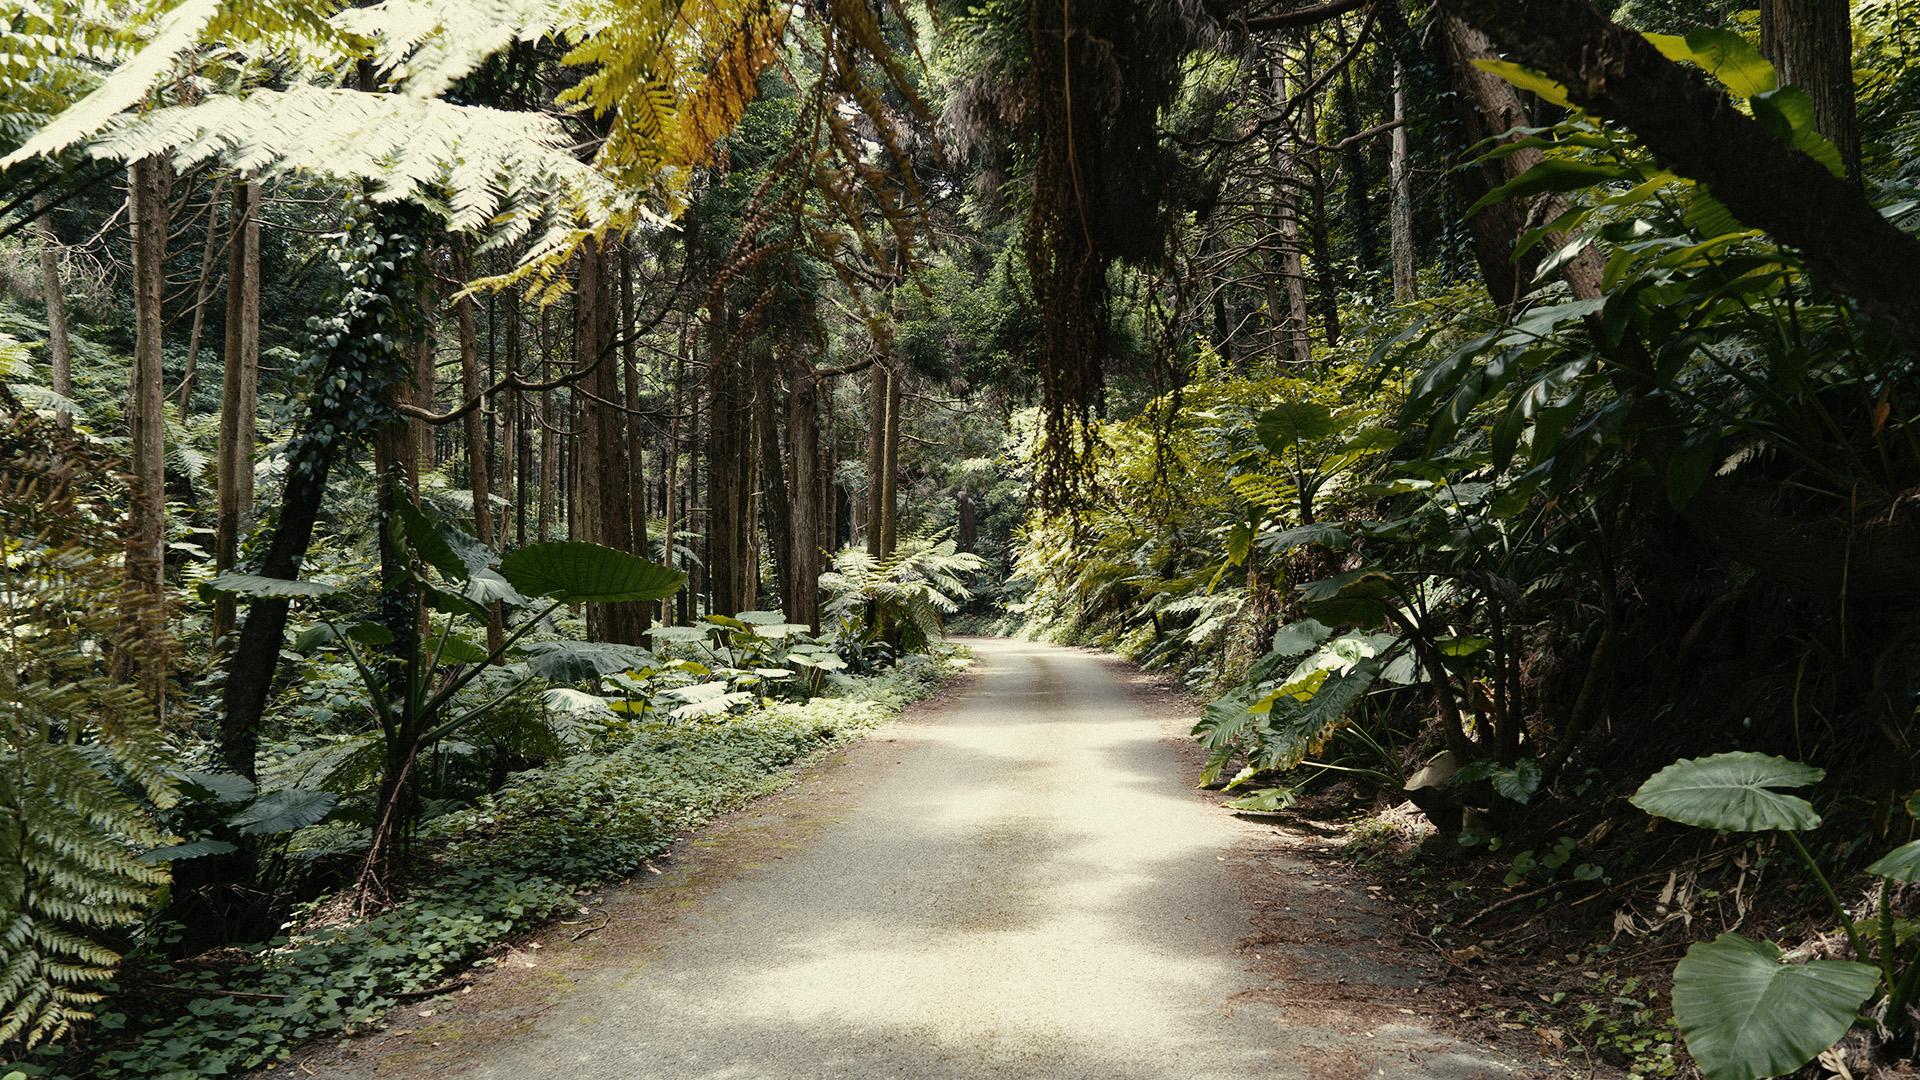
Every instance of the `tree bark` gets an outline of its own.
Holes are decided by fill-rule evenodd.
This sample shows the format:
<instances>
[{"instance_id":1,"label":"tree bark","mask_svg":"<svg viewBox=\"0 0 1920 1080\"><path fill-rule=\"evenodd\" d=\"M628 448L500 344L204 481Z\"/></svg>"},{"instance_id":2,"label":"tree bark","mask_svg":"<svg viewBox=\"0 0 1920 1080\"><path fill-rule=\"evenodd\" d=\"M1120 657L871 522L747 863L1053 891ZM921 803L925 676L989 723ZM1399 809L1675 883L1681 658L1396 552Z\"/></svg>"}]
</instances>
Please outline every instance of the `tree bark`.
<instances>
[{"instance_id":1,"label":"tree bark","mask_svg":"<svg viewBox=\"0 0 1920 1080\"><path fill-rule=\"evenodd\" d=\"M1573 102L1631 130L1664 166L1705 185L1744 224L1770 232L1778 241L1802 251L1810 269L1888 328L1907 353L1920 356L1920 242L1881 216L1859 187L1783 141L1744 113L1700 74L1668 60L1638 33L1614 24L1578 0L1447 0L1447 9L1487 33L1511 59L1541 71L1565 86Z\"/></svg>"},{"instance_id":2,"label":"tree bark","mask_svg":"<svg viewBox=\"0 0 1920 1080\"><path fill-rule=\"evenodd\" d=\"M164 566L165 521L163 346L162 305L165 291L171 164L157 154L134 162L129 170L129 211L133 240L136 340L126 415L131 447L131 483L125 579L129 602L144 635L163 632L165 615ZM164 714L164 668L143 665L137 674L141 691ZM122 679L134 676L123 653L114 664Z\"/></svg>"},{"instance_id":3,"label":"tree bark","mask_svg":"<svg viewBox=\"0 0 1920 1080\"><path fill-rule=\"evenodd\" d=\"M230 218L221 410L217 456L215 554L216 571L232 570L236 564L239 539L250 529L254 503L254 457L257 439L256 409L259 351L259 214L261 191L257 183L243 182L235 187ZM224 652L237 619L237 599L232 593L218 593L215 602L210 636L216 650Z\"/></svg>"},{"instance_id":4,"label":"tree bark","mask_svg":"<svg viewBox=\"0 0 1920 1080\"><path fill-rule=\"evenodd\" d=\"M1408 136L1406 128L1406 73L1404 64L1396 60L1393 75L1391 121L1396 124L1392 131L1390 145L1391 226L1390 235L1393 292L1395 304L1406 304L1418 298L1418 291L1413 246L1412 199Z\"/></svg>"},{"instance_id":5,"label":"tree bark","mask_svg":"<svg viewBox=\"0 0 1920 1080\"><path fill-rule=\"evenodd\" d=\"M890 371L887 363L877 362L872 365L869 389L869 424L867 454L867 489L865 531L867 552L875 560L882 558L886 551L883 537L885 514L883 509L886 490L885 485L887 414L890 397L888 387Z\"/></svg>"},{"instance_id":6,"label":"tree bark","mask_svg":"<svg viewBox=\"0 0 1920 1080\"><path fill-rule=\"evenodd\" d=\"M71 399L73 390L71 372L71 346L67 323L66 300L60 271L64 249L52 228L50 199L43 193L34 197L35 227L37 232L42 285L48 324L48 339L52 389L64 398ZM72 416L63 409L57 413L59 427L64 431L71 430Z\"/></svg>"},{"instance_id":7,"label":"tree bark","mask_svg":"<svg viewBox=\"0 0 1920 1080\"><path fill-rule=\"evenodd\" d=\"M751 480L754 467L751 391L743 372L745 346L729 341L736 322L718 301L711 309L709 370L708 449L708 561L714 613L729 615L753 608L750 530Z\"/></svg>"},{"instance_id":8,"label":"tree bark","mask_svg":"<svg viewBox=\"0 0 1920 1080\"><path fill-rule=\"evenodd\" d=\"M822 515L819 470L819 422L818 401L820 382L806 358L800 355L789 364L788 407L788 438L791 463L789 549L789 584L783 594L788 621L808 625L818 632L820 619L818 581L822 566L819 539Z\"/></svg>"},{"instance_id":9,"label":"tree bark","mask_svg":"<svg viewBox=\"0 0 1920 1080\"><path fill-rule=\"evenodd\" d=\"M214 282L213 267L214 255L218 247L218 210L227 179L223 176L217 178L208 203L200 266L196 282L187 358L178 391L177 409L182 425L188 422L191 398L197 374L197 367L204 324L205 307Z\"/></svg>"},{"instance_id":10,"label":"tree bark","mask_svg":"<svg viewBox=\"0 0 1920 1080\"><path fill-rule=\"evenodd\" d=\"M475 537L484 545L497 550L491 503L490 471L485 434L485 418L481 409L472 409L463 419L469 474L469 486L474 506ZM455 303L463 400L472 400L481 393L474 305L471 296L463 296ZM504 642L504 619L502 605L496 603L488 606L487 647L490 653L499 651ZM468 241L457 238L454 242L453 274L463 286L472 276Z\"/></svg>"},{"instance_id":11,"label":"tree bark","mask_svg":"<svg viewBox=\"0 0 1920 1080\"><path fill-rule=\"evenodd\" d=\"M1774 63L1780 84L1798 87L1808 95L1813 106L1815 127L1838 148L1849 180L1860 183L1860 143L1856 110L1849 0L1759 0L1761 51Z\"/></svg>"},{"instance_id":12,"label":"tree bark","mask_svg":"<svg viewBox=\"0 0 1920 1080\"><path fill-rule=\"evenodd\" d=\"M883 483L881 532L883 557L891 557L896 550L898 537L898 509L899 447L901 435L903 380L904 369L897 365L889 374L887 380L887 401L882 479Z\"/></svg>"},{"instance_id":13,"label":"tree bark","mask_svg":"<svg viewBox=\"0 0 1920 1080\"><path fill-rule=\"evenodd\" d=\"M1278 220L1279 248L1276 258L1280 289L1285 298L1285 309L1273 311L1272 315L1278 323L1287 356L1296 363L1309 363L1312 357L1302 255L1299 207L1299 177L1283 136L1276 136L1271 145L1270 166L1275 172L1273 192ZM1285 110L1288 96L1286 75L1282 57L1274 60L1270 80L1276 112Z\"/></svg>"},{"instance_id":14,"label":"tree bark","mask_svg":"<svg viewBox=\"0 0 1920 1080\"><path fill-rule=\"evenodd\" d=\"M783 610L790 609L795 591L793 549L796 541L793 503L796 495L788 481L788 465L782 458L777 393L777 358L769 351L760 357L754 419L759 457L760 519L765 531L767 548L775 567L775 579L782 601Z\"/></svg>"},{"instance_id":15,"label":"tree bark","mask_svg":"<svg viewBox=\"0 0 1920 1080\"><path fill-rule=\"evenodd\" d=\"M636 317L632 285L631 249L624 242L619 248L618 271L621 353L626 412L621 420L625 433L621 446L626 483L624 512L629 523L629 550L644 559L650 559L649 505L643 449L645 445L642 421L639 414L641 395L641 372L635 347ZM626 641L642 645L651 622L652 605L635 603L626 612Z\"/></svg>"}]
</instances>

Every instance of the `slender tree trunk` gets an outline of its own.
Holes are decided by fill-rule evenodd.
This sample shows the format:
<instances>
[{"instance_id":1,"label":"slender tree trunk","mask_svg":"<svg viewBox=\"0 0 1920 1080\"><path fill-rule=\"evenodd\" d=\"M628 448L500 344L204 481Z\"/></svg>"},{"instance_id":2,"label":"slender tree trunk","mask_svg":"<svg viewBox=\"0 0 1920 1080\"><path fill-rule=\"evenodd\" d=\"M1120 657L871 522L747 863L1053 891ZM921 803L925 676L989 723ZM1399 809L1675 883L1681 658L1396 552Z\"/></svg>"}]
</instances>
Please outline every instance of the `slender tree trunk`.
<instances>
[{"instance_id":1,"label":"slender tree trunk","mask_svg":"<svg viewBox=\"0 0 1920 1080\"><path fill-rule=\"evenodd\" d=\"M869 424L867 458L868 483L864 529L868 554L877 560L886 554L884 535L886 486L885 479L888 418L890 371L887 363L877 359L870 369L869 406Z\"/></svg>"},{"instance_id":2,"label":"slender tree trunk","mask_svg":"<svg viewBox=\"0 0 1920 1080\"><path fill-rule=\"evenodd\" d=\"M718 303L713 309L709 369L710 396L708 446L708 539L710 554L708 565L715 613L729 615L754 607L751 531L755 528L751 516L752 481L756 463L753 441L751 388L744 373L749 346L731 346L732 316Z\"/></svg>"},{"instance_id":3,"label":"slender tree trunk","mask_svg":"<svg viewBox=\"0 0 1920 1080\"><path fill-rule=\"evenodd\" d=\"M1327 346L1331 348L1339 343L1342 333L1339 311L1340 276L1333 262L1329 229L1327 168L1321 151L1306 147L1301 159L1305 166L1307 187L1312 201L1311 208L1310 232L1318 283L1320 313ZM1304 127L1308 132L1318 132L1317 98L1308 92L1302 104L1301 114ZM1297 77L1297 85L1303 89L1312 85L1314 79L1312 43L1310 37L1303 56L1303 68Z\"/></svg>"},{"instance_id":4,"label":"slender tree trunk","mask_svg":"<svg viewBox=\"0 0 1920 1080\"><path fill-rule=\"evenodd\" d=\"M558 457L553 421L552 390L540 392L539 505L537 519L537 542L544 542L552 538L552 528L556 511L556 491L558 479ZM551 381L551 338L548 311L544 306L541 310L540 336L542 381Z\"/></svg>"},{"instance_id":5,"label":"slender tree trunk","mask_svg":"<svg viewBox=\"0 0 1920 1080\"><path fill-rule=\"evenodd\" d=\"M52 228L50 199L43 193L34 197L35 223L38 241L42 286L47 316L52 390L70 401L73 391L71 369L71 347L67 323L66 300L60 271L64 250ZM72 416L63 409L58 414L58 423L62 431L71 430Z\"/></svg>"},{"instance_id":6,"label":"slender tree trunk","mask_svg":"<svg viewBox=\"0 0 1920 1080\"><path fill-rule=\"evenodd\" d=\"M261 191L258 184L247 182L235 186L230 220L221 409L217 456L215 558L216 571L232 570L236 564L239 539L250 529L254 503L254 459L257 437L256 415L259 350L259 214ZM216 649L224 652L237 618L237 599L232 593L218 593L215 602L210 636Z\"/></svg>"},{"instance_id":7,"label":"slender tree trunk","mask_svg":"<svg viewBox=\"0 0 1920 1080\"><path fill-rule=\"evenodd\" d=\"M769 349L759 360L754 421L759 455L761 519L765 529L767 546L774 562L776 583L785 610L791 610L795 593L793 550L795 538L793 501L795 496L787 480L787 465L782 459L777 406L778 360Z\"/></svg>"},{"instance_id":8,"label":"slender tree trunk","mask_svg":"<svg viewBox=\"0 0 1920 1080\"><path fill-rule=\"evenodd\" d=\"M1520 200L1508 200L1488 206L1467 221L1475 236L1475 254L1492 297L1503 306L1514 307L1531 291L1540 258L1561 246L1556 232L1516 261L1509 259L1515 239L1532 224L1551 222L1568 208L1564 196L1548 193L1537 196L1529 207ZM1472 144L1532 122L1513 85L1473 65L1473 60L1498 58L1488 37L1451 13L1444 16L1449 65L1454 77L1463 126ZM1543 156L1537 148L1514 151L1484 173L1478 165L1455 170L1462 196L1476 198L1539 163ZM1602 264L1591 244L1562 270L1577 298L1588 299L1598 297Z\"/></svg>"},{"instance_id":9,"label":"slender tree trunk","mask_svg":"<svg viewBox=\"0 0 1920 1080\"><path fill-rule=\"evenodd\" d=\"M1404 304L1417 299L1418 292L1413 245L1412 200L1408 134L1406 128L1406 75L1404 65L1396 60L1393 76L1391 120L1398 125L1392 130L1389 171L1391 188L1391 244L1394 303Z\"/></svg>"},{"instance_id":10,"label":"slender tree trunk","mask_svg":"<svg viewBox=\"0 0 1920 1080\"><path fill-rule=\"evenodd\" d=\"M163 632L165 615L164 566L165 508L162 307L165 287L171 165L164 157L152 156L137 161L129 168L129 209L133 240L136 340L126 415L131 447L131 480L126 578L127 595L143 635ZM158 709L164 709L164 667L143 667L137 674L141 690ZM122 678L133 677L123 653L114 664Z\"/></svg>"},{"instance_id":11,"label":"slender tree trunk","mask_svg":"<svg viewBox=\"0 0 1920 1080\"><path fill-rule=\"evenodd\" d=\"M625 456L626 488L625 512L630 522L630 549L643 559L650 559L649 520L649 503L644 464L644 432L640 415L641 373L635 345L636 319L633 291L631 249L624 242L619 249L619 307L621 318L621 347L626 413L622 420L626 433L621 449ZM643 644L652 616L652 604L634 604L630 613L629 639L635 644Z\"/></svg>"},{"instance_id":12,"label":"slender tree trunk","mask_svg":"<svg viewBox=\"0 0 1920 1080\"><path fill-rule=\"evenodd\" d=\"M1299 220L1299 178L1282 136L1272 142L1271 165L1275 172L1274 194L1280 234L1278 260L1280 287L1286 299L1284 313L1276 311L1275 316L1281 320L1288 358L1297 363L1309 363L1312 356L1308 330L1309 318L1306 300ZM1283 57L1276 60L1271 78L1276 109L1284 109L1288 97Z\"/></svg>"},{"instance_id":13,"label":"slender tree trunk","mask_svg":"<svg viewBox=\"0 0 1920 1080\"><path fill-rule=\"evenodd\" d=\"M1343 216L1353 230L1357 259L1363 280L1362 287L1367 294L1375 295L1373 283L1380 268L1379 244L1376 219L1370 193L1372 181L1370 174L1367 145L1357 142L1346 148L1342 156L1347 182L1347 198ZM1350 63L1340 71L1339 116L1343 139L1357 134L1362 130L1358 101ZM1336 42L1343 54L1349 45L1344 23L1335 19ZM1312 74L1308 71L1304 81L1311 83Z\"/></svg>"},{"instance_id":14,"label":"slender tree trunk","mask_svg":"<svg viewBox=\"0 0 1920 1080\"><path fill-rule=\"evenodd\" d=\"M663 565L672 568L678 563L678 535L684 528L681 510L686 504L681 491L680 455L682 414L685 406L683 391L689 341L690 318L682 322L672 375L671 412L665 450L666 492L663 533ZM690 590L682 589L679 595L662 602L662 622L669 625L686 622L685 597ZM676 608L680 613L676 619Z\"/></svg>"},{"instance_id":15,"label":"slender tree trunk","mask_svg":"<svg viewBox=\"0 0 1920 1080\"><path fill-rule=\"evenodd\" d=\"M883 556L890 557L896 551L898 526L898 508L897 485L899 473L899 449L902 415L903 369L896 367L887 377L887 400L882 480L881 527Z\"/></svg>"},{"instance_id":16,"label":"slender tree trunk","mask_svg":"<svg viewBox=\"0 0 1920 1080\"><path fill-rule=\"evenodd\" d=\"M196 284L187 358L182 379L178 388L177 409L182 425L189 419L190 401L196 380L206 304L214 283L213 262L218 246L218 213L227 178L221 176L216 178L212 193L209 198L201 262Z\"/></svg>"},{"instance_id":17,"label":"slender tree trunk","mask_svg":"<svg viewBox=\"0 0 1920 1080\"><path fill-rule=\"evenodd\" d=\"M1849 0L1759 0L1762 51L1774 64L1781 84L1798 87L1812 99L1815 128L1833 142L1840 153L1849 180L1860 182L1860 143L1856 110Z\"/></svg>"},{"instance_id":18,"label":"slender tree trunk","mask_svg":"<svg viewBox=\"0 0 1920 1080\"><path fill-rule=\"evenodd\" d=\"M819 420L818 401L820 382L806 357L797 355L789 366L788 411L788 437L791 462L791 511L788 585L783 585L787 620L820 629L818 580L821 570L821 487L819 474Z\"/></svg>"},{"instance_id":19,"label":"slender tree trunk","mask_svg":"<svg viewBox=\"0 0 1920 1080\"><path fill-rule=\"evenodd\" d=\"M475 535L480 542L490 548L497 547L491 505L490 474L482 408L475 408L465 415L464 426L470 485L474 506ZM471 296L462 296L455 304L461 368L461 391L463 400L471 400L481 393L474 305ZM497 652L504 642L504 620L501 604L495 603L488 607L487 645L489 652ZM464 285L472 276L468 242L457 238L454 242L454 276Z\"/></svg>"}]
</instances>

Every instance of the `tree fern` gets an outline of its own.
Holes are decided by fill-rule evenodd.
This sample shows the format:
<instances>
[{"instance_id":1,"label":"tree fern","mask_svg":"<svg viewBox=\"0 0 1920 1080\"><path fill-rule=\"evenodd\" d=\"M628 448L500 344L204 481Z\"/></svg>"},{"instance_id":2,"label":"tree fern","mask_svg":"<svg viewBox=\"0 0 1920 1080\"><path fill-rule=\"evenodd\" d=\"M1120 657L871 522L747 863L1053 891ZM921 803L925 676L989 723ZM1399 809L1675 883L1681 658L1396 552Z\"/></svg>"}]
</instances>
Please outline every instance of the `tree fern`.
<instances>
[{"instance_id":1,"label":"tree fern","mask_svg":"<svg viewBox=\"0 0 1920 1080\"><path fill-rule=\"evenodd\" d=\"M957 552L953 538L937 536L908 539L892 556L878 561L861 549L847 549L835 557L833 570L821 575L820 586L830 595L824 611L845 623L865 624L871 608L874 628L887 632L908 648L919 649L942 634L941 615L958 611L959 601L972 597L961 576L985 567L985 562L975 554Z\"/></svg>"},{"instance_id":2,"label":"tree fern","mask_svg":"<svg viewBox=\"0 0 1920 1080\"><path fill-rule=\"evenodd\" d=\"M105 659L114 651L133 653L144 663L163 663L169 650L162 623L123 592L117 519L120 479L87 446L16 404L0 436L0 535L11 540L0 573L0 1041L32 1044L62 1035L99 997L92 987L110 974L118 958L99 938L100 931L135 921L166 872L135 857L163 839L145 812L108 774L114 769L156 805L173 799L156 708L134 687L108 679Z\"/></svg>"}]
</instances>

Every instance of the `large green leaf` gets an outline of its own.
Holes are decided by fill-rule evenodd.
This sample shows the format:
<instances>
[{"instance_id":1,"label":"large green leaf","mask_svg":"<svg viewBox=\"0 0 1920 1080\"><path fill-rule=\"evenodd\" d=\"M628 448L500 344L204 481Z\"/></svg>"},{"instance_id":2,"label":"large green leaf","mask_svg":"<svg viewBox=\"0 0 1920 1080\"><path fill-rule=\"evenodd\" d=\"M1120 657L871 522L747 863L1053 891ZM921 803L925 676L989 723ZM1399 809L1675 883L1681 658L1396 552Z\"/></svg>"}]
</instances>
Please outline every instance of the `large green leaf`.
<instances>
[{"instance_id":1,"label":"large green leaf","mask_svg":"<svg viewBox=\"0 0 1920 1080\"><path fill-rule=\"evenodd\" d=\"M502 561L499 572L522 594L546 597L570 603L591 602L641 602L663 599L676 593L687 578L684 573L605 546L579 541L554 541L522 547L508 554Z\"/></svg>"},{"instance_id":2,"label":"large green leaf","mask_svg":"<svg viewBox=\"0 0 1920 1080\"><path fill-rule=\"evenodd\" d=\"M225 572L216 576L209 584L214 591L228 592L253 598L311 598L328 597L340 594L342 590L336 587L313 581L277 578L260 575Z\"/></svg>"},{"instance_id":3,"label":"large green leaf","mask_svg":"<svg viewBox=\"0 0 1920 1080\"><path fill-rule=\"evenodd\" d=\"M1901 846L1867 867L1868 873L1907 882L1920 881L1920 841L1913 841Z\"/></svg>"},{"instance_id":4,"label":"large green leaf","mask_svg":"<svg viewBox=\"0 0 1920 1080\"><path fill-rule=\"evenodd\" d=\"M1482 197L1466 212L1470 216L1486 206L1511 198L1529 196L1546 192L1571 192L1614 181L1639 180L1641 175L1630 166L1617 164L1599 164L1556 158L1546 158L1511 180Z\"/></svg>"},{"instance_id":5,"label":"large green leaf","mask_svg":"<svg viewBox=\"0 0 1920 1080\"><path fill-rule=\"evenodd\" d=\"M1563 108L1572 109L1576 107L1567 97L1565 87L1538 71L1512 62L1482 59L1471 61L1475 66Z\"/></svg>"},{"instance_id":6,"label":"large green leaf","mask_svg":"<svg viewBox=\"0 0 1920 1080\"><path fill-rule=\"evenodd\" d=\"M532 644L526 648L528 671L551 682L568 683L581 682L625 671L657 667L660 663L653 653L641 647L613 643L595 642L547 641Z\"/></svg>"},{"instance_id":7,"label":"large green leaf","mask_svg":"<svg viewBox=\"0 0 1920 1080\"><path fill-rule=\"evenodd\" d=\"M1333 434L1339 427L1328 407L1314 402L1293 402L1274 407L1256 416L1255 427L1258 438L1268 450L1276 454L1294 446Z\"/></svg>"},{"instance_id":8,"label":"large green leaf","mask_svg":"<svg viewBox=\"0 0 1920 1080\"><path fill-rule=\"evenodd\" d=\"M243 835L265 835L295 830L320 821L331 811L338 797L331 792L292 788L284 788L263 793L245 808L227 819L227 824Z\"/></svg>"},{"instance_id":9,"label":"large green leaf","mask_svg":"<svg viewBox=\"0 0 1920 1080\"><path fill-rule=\"evenodd\" d=\"M1879 972L1872 966L1855 962L1818 960L1799 965L1782 965L1777 947L1724 932L1712 943L1695 943L1675 970L1672 998L1675 1015L1689 1050L1710 1080L1756 1080L1792 1072L1838 1041L1851 1026L1858 1009L1879 985Z\"/></svg>"},{"instance_id":10,"label":"large green leaf","mask_svg":"<svg viewBox=\"0 0 1920 1080\"><path fill-rule=\"evenodd\" d=\"M1734 32L1722 29L1699 29L1682 37L1656 34L1644 35L1662 54L1675 61L1694 63L1712 74L1736 95L1746 97L1774 90L1778 84L1775 69L1750 42Z\"/></svg>"},{"instance_id":11,"label":"large green leaf","mask_svg":"<svg viewBox=\"0 0 1920 1080\"><path fill-rule=\"evenodd\" d=\"M1658 772L1641 786L1630 801L1650 814L1697 826L1725 831L1748 832L1777 829L1802 830L1817 827L1821 818L1806 800L1772 790L1808 786L1822 780L1825 771L1781 758L1752 752L1732 752L1679 761Z\"/></svg>"},{"instance_id":12,"label":"large green leaf","mask_svg":"<svg viewBox=\"0 0 1920 1080\"><path fill-rule=\"evenodd\" d=\"M472 570L487 566L493 556L483 548L479 549L487 555L476 568L456 549L454 541L440 528L447 523L435 521L419 508L396 486L393 502L396 516L406 539L420 558L440 572L450 582L464 582ZM469 548L480 546L468 536ZM459 533L449 526L447 532Z\"/></svg>"}]
</instances>

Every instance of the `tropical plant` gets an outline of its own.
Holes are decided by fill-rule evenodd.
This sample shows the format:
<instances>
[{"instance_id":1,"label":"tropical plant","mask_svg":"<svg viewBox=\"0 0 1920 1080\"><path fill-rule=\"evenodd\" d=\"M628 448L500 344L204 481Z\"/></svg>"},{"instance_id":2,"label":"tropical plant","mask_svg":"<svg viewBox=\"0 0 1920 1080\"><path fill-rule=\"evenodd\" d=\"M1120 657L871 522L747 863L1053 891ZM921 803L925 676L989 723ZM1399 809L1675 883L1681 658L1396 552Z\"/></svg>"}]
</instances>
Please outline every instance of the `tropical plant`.
<instances>
[{"instance_id":1,"label":"tropical plant","mask_svg":"<svg viewBox=\"0 0 1920 1080\"><path fill-rule=\"evenodd\" d=\"M119 958L111 945L114 929L137 921L168 873L138 856L138 848L161 845L165 835L139 803L170 806L176 798L158 708L134 686L111 678L110 661L116 653L163 665L172 648L158 611L123 587L120 523L124 484L113 463L84 441L26 410L6 390L0 392L10 414L0 433L0 711L0 1043L57 1040L101 998L94 986L110 976Z\"/></svg>"},{"instance_id":2,"label":"tropical plant","mask_svg":"<svg viewBox=\"0 0 1920 1080\"><path fill-rule=\"evenodd\" d=\"M685 580L685 574L603 546L573 540L528 545L501 558L450 520L416 507L400 492L395 493L397 544L413 556L406 574L415 587L413 620L425 626L429 610L442 617L436 630L419 638L417 650L397 658L399 679L377 650L394 642L393 632L376 621L345 624L326 616L295 645L309 649L324 646L340 649L353 665L379 726L383 760L371 839L358 886L363 907L385 902L410 823L408 777L421 753L480 720L534 679L575 683L649 665L654 659L645 649L608 643L545 641L519 648L521 641L563 604L649 602L673 595ZM213 588L253 597L323 599L340 595L341 589L318 582L228 573L214 579ZM455 629L461 618L485 625L493 603L524 612L497 648L485 649ZM448 716L456 697L516 649L524 656L491 695Z\"/></svg>"},{"instance_id":3,"label":"tropical plant","mask_svg":"<svg viewBox=\"0 0 1920 1080\"><path fill-rule=\"evenodd\" d=\"M961 575L984 568L984 560L972 553L958 552L954 538L938 534L903 541L893 555L878 560L861 549L848 549L835 556L833 570L821 575L820 584L830 595L824 611L854 631L855 636L880 636L908 651L921 651L942 635L941 614L951 614L971 595Z\"/></svg>"},{"instance_id":4,"label":"tropical plant","mask_svg":"<svg viewBox=\"0 0 1920 1080\"><path fill-rule=\"evenodd\" d=\"M1920 942L1912 940L1911 923L1896 916L1889 901L1891 881L1920 881L1920 840L1902 846L1866 868L1881 879L1877 917L1856 923L1797 833L1819 827L1822 818L1808 801L1780 790L1809 786L1825 778L1824 770L1759 753L1733 752L1676 762L1648 779L1630 800L1651 815L1725 832L1778 831L1808 868L1843 927L1856 960L1815 960L1784 966L1777 946L1726 932L1710 943L1695 943L1674 971L1673 1008L1689 1050L1711 1080L1752 1080L1784 1074L1802 1066L1838 1041L1858 1021L1863 1005L1876 996L1885 1002L1879 1023L1904 1035L1913 1027L1909 1008L1920 985Z\"/></svg>"}]
</instances>

